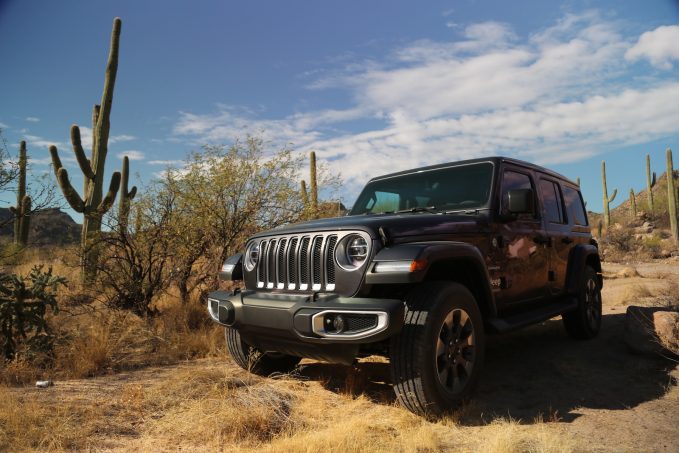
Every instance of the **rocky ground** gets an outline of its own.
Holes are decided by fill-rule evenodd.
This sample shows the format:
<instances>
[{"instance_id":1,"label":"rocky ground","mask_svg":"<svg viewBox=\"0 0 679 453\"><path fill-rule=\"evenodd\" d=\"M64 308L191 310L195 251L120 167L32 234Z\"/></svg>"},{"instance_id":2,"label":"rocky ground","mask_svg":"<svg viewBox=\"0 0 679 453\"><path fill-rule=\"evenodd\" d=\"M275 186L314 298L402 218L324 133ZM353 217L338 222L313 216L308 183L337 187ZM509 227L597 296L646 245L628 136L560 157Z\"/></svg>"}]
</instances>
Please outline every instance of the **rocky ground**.
<instances>
[{"instance_id":1,"label":"rocky ground","mask_svg":"<svg viewBox=\"0 0 679 453\"><path fill-rule=\"evenodd\" d=\"M639 276L625 276L625 265L605 264L604 317L601 335L592 341L576 342L567 337L558 318L508 335L491 337L487 348L486 367L475 399L447 419L429 422L396 407L389 383L388 364L381 360L364 360L355 368L305 361L297 375L263 379L250 376L227 360L207 359L89 379L58 382L48 389L24 388L2 389L5 417L0 434L0 445L9 451L27 448L45 449L142 450L389 451L565 451L626 452L679 451L679 373L676 362L657 356L631 354L625 342L625 312L629 305L647 306L662 303L679 282L679 263L669 259L634 265ZM24 426L21 440L10 436Z\"/></svg>"}]
</instances>

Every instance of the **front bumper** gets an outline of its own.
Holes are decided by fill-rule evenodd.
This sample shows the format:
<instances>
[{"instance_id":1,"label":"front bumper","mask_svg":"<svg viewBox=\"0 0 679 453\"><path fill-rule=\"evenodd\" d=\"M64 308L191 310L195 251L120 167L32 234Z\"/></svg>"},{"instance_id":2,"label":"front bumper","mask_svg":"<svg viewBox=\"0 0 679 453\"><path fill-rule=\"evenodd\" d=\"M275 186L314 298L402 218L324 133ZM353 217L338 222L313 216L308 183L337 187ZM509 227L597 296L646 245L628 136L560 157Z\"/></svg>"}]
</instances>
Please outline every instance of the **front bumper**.
<instances>
[{"instance_id":1,"label":"front bumper","mask_svg":"<svg viewBox=\"0 0 679 453\"><path fill-rule=\"evenodd\" d=\"M223 325L235 328L245 337L270 338L278 338L286 342L314 344L358 344L382 341L399 332L403 325L405 308L403 302L395 299L347 298L332 294L326 295L289 295L249 291L237 292L217 291L208 294L208 311L213 320ZM333 318L340 315L347 325L354 325L343 332L339 332L330 325Z\"/></svg>"}]
</instances>

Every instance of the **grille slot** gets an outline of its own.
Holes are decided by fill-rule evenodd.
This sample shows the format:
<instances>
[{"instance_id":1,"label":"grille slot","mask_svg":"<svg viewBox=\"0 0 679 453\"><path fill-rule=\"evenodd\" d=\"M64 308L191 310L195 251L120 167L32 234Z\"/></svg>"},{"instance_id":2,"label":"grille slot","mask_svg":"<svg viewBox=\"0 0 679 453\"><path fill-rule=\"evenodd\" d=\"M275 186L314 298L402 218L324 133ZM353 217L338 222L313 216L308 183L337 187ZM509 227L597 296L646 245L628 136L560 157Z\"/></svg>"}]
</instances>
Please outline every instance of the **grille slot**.
<instances>
[{"instance_id":1,"label":"grille slot","mask_svg":"<svg viewBox=\"0 0 679 453\"><path fill-rule=\"evenodd\" d=\"M257 284L258 288L310 291L334 291L336 282L336 263L334 255L339 239L339 235L334 233L324 233L312 235L293 235L262 240L260 244L260 259L256 267Z\"/></svg>"},{"instance_id":2,"label":"grille slot","mask_svg":"<svg viewBox=\"0 0 679 453\"><path fill-rule=\"evenodd\" d=\"M346 328L346 332L354 333L359 332L373 328L377 326L378 321L376 315L369 315L347 314L345 318L347 324Z\"/></svg>"}]
</instances>

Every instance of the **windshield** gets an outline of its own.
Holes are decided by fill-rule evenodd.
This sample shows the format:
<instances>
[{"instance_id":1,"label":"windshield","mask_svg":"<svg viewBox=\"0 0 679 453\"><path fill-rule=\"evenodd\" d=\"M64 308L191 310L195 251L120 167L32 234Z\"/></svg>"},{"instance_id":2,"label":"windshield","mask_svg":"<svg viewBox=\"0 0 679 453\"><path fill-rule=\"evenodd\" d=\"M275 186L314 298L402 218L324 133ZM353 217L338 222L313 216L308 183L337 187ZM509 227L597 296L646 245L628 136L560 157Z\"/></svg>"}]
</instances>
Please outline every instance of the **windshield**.
<instances>
[{"instance_id":1,"label":"windshield","mask_svg":"<svg viewBox=\"0 0 679 453\"><path fill-rule=\"evenodd\" d=\"M362 191L349 215L371 214L401 212L436 211L461 211L478 209L486 206L490 197L493 167L489 161L475 164L468 164L384 178L370 182Z\"/></svg>"}]
</instances>

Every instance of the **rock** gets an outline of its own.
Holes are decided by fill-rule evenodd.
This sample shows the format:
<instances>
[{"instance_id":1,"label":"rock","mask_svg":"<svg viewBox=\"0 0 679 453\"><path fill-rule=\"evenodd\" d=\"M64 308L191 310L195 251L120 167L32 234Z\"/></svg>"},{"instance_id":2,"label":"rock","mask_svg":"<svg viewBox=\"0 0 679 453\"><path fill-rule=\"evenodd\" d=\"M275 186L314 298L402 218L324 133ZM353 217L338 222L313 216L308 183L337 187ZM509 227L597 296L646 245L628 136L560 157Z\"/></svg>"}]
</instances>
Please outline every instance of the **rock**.
<instances>
[{"instance_id":1,"label":"rock","mask_svg":"<svg viewBox=\"0 0 679 453\"><path fill-rule=\"evenodd\" d=\"M628 347L632 352L649 355L658 355L666 357L678 353L679 341L679 313L668 311L662 307L649 307L629 306L626 311L624 339Z\"/></svg>"},{"instance_id":2,"label":"rock","mask_svg":"<svg viewBox=\"0 0 679 453\"><path fill-rule=\"evenodd\" d=\"M668 250L661 250L660 255L663 258L668 258L672 256L671 252Z\"/></svg>"},{"instance_id":3,"label":"rock","mask_svg":"<svg viewBox=\"0 0 679 453\"><path fill-rule=\"evenodd\" d=\"M634 233L639 234L649 234L653 232L654 228L652 225L648 225L648 221L641 226L633 229Z\"/></svg>"},{"instance_id":4,"label":"rock","mask_svg":"<svg viewBox=\"0 0 679 453\"><path fill-rule=\"evenodd\" d=\"M661 345L668 350L677 355L679 355L679 313L670 311L658 311L653 313L653 323L655 333Z\"/></svg>"},{"instance_id":5,"label":"rock","mask_svg":"<svg viewBox=\"0 0 679 453\"><path fill-rule=\"evenodd\" d=\"M614 278L624 278L641 277L641 276L635 268L631 267L626 267L618 271L614 276Z\"/></svg>"}]
</instances>

